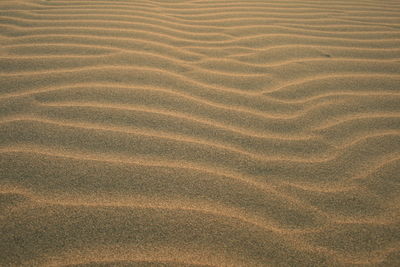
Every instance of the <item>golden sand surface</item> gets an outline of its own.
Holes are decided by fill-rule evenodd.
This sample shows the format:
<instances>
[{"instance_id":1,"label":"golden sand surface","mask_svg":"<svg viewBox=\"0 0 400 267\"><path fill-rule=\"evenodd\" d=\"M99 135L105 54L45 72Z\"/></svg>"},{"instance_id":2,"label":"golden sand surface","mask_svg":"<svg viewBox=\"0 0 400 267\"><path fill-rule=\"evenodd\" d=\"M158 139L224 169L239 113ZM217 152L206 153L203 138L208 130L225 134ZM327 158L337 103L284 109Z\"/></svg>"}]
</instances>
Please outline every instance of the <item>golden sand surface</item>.
<instances>
[{"instance_id":1,"label":"golden sand surface","mask_svg":"<svg viewBox=\"0 0 400 267\"><path fill-rule=\"evenodd\" d=\"M400 1L396 0L215 0L1 0L0 5L0 266L400 266Z\"/></svg>"}]
</instances>

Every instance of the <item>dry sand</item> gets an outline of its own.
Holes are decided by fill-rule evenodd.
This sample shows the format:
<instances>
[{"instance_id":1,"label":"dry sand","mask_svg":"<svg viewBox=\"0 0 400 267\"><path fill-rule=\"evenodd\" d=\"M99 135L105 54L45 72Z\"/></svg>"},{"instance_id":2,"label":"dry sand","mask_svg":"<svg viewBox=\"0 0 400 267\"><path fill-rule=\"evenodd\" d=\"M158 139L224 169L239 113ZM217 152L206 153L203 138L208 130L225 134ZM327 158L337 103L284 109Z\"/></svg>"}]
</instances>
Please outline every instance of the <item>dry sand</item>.
<instances>
[{"instance_id":1,"label":"dry sand","mask_svg":"<svg viewBox=\"0 0 400 267\"><path fill-rule=\"evenodd\" d=\"M0 266L386 266L400 266L400 2L396 0L207 1L137 0L2 0L0 7Z\"/></svg>"}]
</instances>

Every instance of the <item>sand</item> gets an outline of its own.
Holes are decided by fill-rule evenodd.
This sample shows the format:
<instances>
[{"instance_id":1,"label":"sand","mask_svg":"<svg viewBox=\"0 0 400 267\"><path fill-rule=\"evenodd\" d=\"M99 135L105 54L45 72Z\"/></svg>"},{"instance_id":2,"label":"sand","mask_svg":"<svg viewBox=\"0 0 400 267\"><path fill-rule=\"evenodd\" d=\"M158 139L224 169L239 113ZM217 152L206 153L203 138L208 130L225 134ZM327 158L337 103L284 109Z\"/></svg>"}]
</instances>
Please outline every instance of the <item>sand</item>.
<instances>
[{"instance_id":1,"label":"sand","mask_svg":"<svg viewBox=\"0 0 400 267\"><path fill-rule=\"evenodd\" d=\"M247 1L167 0L2 0L0 4L0 266L400 266L400 2L395 0L284 0Z\"/></svg>"}]
</instances>

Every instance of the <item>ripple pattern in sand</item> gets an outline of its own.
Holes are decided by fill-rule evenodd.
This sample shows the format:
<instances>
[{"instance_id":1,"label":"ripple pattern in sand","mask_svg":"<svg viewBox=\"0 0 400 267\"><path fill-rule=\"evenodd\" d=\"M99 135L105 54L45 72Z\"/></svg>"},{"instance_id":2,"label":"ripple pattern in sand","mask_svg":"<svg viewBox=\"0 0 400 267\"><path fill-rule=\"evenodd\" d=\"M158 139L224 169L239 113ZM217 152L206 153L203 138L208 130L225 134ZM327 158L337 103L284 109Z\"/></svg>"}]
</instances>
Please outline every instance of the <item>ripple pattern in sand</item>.
<instances>
[{"instance_id":1,"label":"ripple pattern in sand","mask_svg":"<svg viewBox=\"0 0 400 267\"><path fill-rule=\"evenodd\" d=\"M400 8L398 1L307 1L268 1L68 0L3 0L0 7L0 266L329 266L370 265L395 266L400 264Z\"/></svg>"}]
</instances>

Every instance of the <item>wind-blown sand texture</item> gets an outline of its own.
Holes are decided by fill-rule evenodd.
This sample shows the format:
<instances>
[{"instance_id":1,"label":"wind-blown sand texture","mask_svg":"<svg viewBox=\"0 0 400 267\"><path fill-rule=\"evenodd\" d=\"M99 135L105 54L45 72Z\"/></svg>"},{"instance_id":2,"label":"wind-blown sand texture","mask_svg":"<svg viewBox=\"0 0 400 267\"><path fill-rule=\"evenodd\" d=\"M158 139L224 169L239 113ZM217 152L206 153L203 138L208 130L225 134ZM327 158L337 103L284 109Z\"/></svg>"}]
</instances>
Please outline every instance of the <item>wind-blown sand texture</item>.
<instances>
[{"instance_id":1,"label":"wind-blown sand texture","mask_svg":"<svg viewBox=\"0 0 400 267\"><path fill-rule=\"evenodd\" d=\"M400 2L395 0L208 1L136 0L2 0L0 4L0 266L352 266L400 266Z\"/></svg>"}]
</instances>

